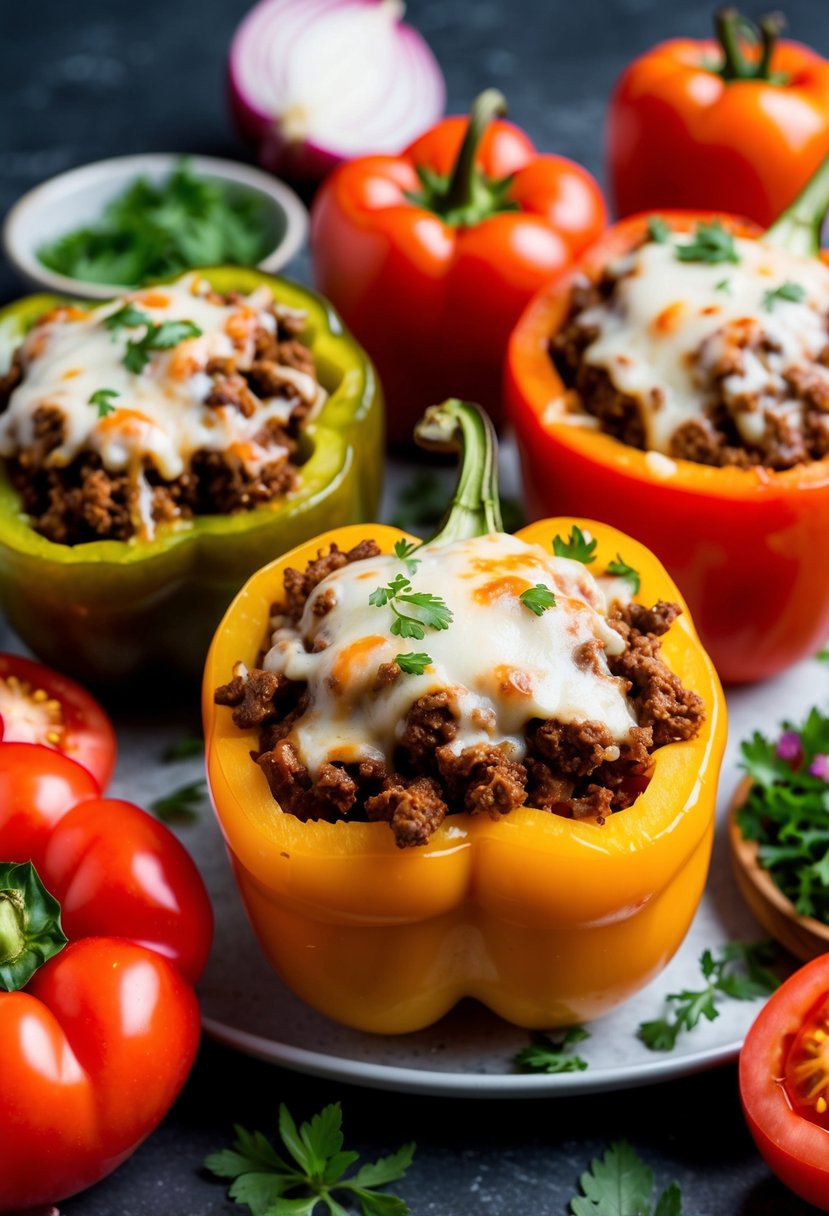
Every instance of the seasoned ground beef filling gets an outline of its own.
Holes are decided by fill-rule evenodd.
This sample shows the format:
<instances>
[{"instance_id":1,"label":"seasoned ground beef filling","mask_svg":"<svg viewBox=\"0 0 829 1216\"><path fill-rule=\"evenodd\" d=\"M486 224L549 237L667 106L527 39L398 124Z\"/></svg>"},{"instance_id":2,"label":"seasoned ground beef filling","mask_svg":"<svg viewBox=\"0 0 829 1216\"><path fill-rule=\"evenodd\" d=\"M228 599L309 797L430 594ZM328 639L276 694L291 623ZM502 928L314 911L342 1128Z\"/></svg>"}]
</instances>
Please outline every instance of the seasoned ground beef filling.
<instances>
[{"instance_id":1,"label":"seasoned ground beef filling","mask_svg":"<svg viewBox=\"0 0 829 1216\"><path fill-rule=\"evenodd\" d=\"M643 271L635 256L610 265L596 283L583 278L573 285L566 322L549 342L550 357L579 410L598 418L601 429L631 447L662 451L666 456L714 466L763 467L778 471L829 456L829 315L784 298L735 314L730 276L739 272L728 265L703 268L712 276L710 294L688 305L679 300L648 323L650 347L641 349L633 329L626 353L620 340L618 353L596 355L608 333L618 333L630 305L623 295L626 284ZM700 403L695 416L680 421L664 444L649 441L649 422L665 416L667 393L674 391L667 379L660 387L658 374L644 382L641 392L625 391L637 356L647 365L655 347L654 333L662 324L667 344L690 316L689 329L707 311L714 318L722 311L722 320L681 356ZM781 338L782 309L799 307L818 332L808 334L810 346L795 363ZM805 288L786 279L783 286L797 292ZM772 276L765 281L770 292L779 281ZM676 274L694 273L686 267L677 263ZM799 321L790 322L789 337Z\"/></svg>"},{"instance_id":2,"label":"seasoned ground beef filling","mask_svg":"<svg viewBox=\"0 0 829 1216\"><path fill-rule=\"evenodd\" d=\"M54 542L71 545L103 539L123 540L152 530L156 524L207 514L226 514L249 510L290 492L296 485L300 430L315 400L298 391L291 370L303 373L317 383L312 352L298 339L305 322L301 315L275 305L265 310L273 319L273 330L260 326L254 334L255 354L249 366L240 369L232 356L209 359L203 372L210 381L203 404L214 409L231 409L250 419L264 399L284 398L295 402L284 423L270 418L251 441L274 453L273 458L252 464L244 462L234 450L195 450L181 476L166 480L148 458L137 468L117 472L106 468L98 452L85 451L68 463L50 461L50 456L64 443L66 422L62 410L45 402L34 414L33 441L7 460L9 476L35 529ZM12 393L25 378L25 361L18 349L7 374L0 378L0 414L7 409ZM242 304L241 295L209 293L206 298L219 305ZM130 404L119 400L119 408Z\"/></svg>"},{"instance_id":3,"label":"seasoned ground beef filling","mask_svg":"<svg viewBox=\"0 0 829 1216\"><path fill-rule=\"evenodd\" d=\"M608 620L627 644L620 654L609 659L610 668L632 700L639 722L621 748L615 746L608 728L601 722L530 721L525 732L526 755L521 763L511 761L499 747L478 743L457 753L451 747L459 729L451 692L441 689L416 699L407 713L391 769L376 759L353 764L325 762L313 779L289 735L308 708L306 685L277 673L257 668L241 672L215 692L216 703L232 707L236 727L259 732L259 748L252 753L281 809L303 819L387 821L400 848L424 844L448 814L461 811L498 817L526 804L567 817L588 818L601 825L607 816L630 806L648 784L653 748L696 736L705 713L699 696L684 687L660 657L660 639L680 612L676 605L659 602L650 609L635 603L615 608ZM346 553L334 546L302 570L286 569L284 577L285 596L279 610L298 623L309 595L329 572L380 553L373 541L364 541ZM394 663L379 666L371 696L393 681L407 678ZM315 600L316 611L326 611L324 594ZM582 662L595 662L595 652L588 649Z\"/></svg>"}]
</instances>

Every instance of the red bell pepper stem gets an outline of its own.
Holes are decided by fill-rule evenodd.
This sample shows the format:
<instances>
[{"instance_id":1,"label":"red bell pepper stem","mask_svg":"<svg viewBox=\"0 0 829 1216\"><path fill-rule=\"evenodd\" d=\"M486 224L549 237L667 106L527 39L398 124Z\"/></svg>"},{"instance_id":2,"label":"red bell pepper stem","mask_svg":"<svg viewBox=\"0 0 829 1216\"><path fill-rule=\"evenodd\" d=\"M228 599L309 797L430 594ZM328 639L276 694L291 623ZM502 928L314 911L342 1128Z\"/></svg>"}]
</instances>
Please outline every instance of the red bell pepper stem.
<instances>
[{"instance_id":1,"label":"red bell pepper stem","mask_svg":"<svg viewBox=\"0 0 829 1216\"><path fill-rule=\"evenodd\" d=\"M434 545L503 531L498 490L498 462L497 441L492 423L488 415L476 404L451 398L438 405L430 407L415 428L415 439L420 446L437 451L460 451L461 458L457 484L447 512L437 532L427 543Z\"/></svg>"},{"instance_id":2,"label":"red bell pepper stem","mask_svg":"<svg viewBox=\"0 0 829 1216\"><path fill-rule=\"evenodd\" d=\"M472 106L468 126L459 152L451 173L446 193L440 204L441 211L451 212L469 207L475 202L476 168L476 159L480 142L487 127L494 118L505 115L507 111L506 99L499 90L491 88L483 91L475 100Z\"/></svg>"},{"instance_id":3,"label":"red bell pepper stem","mask_svg":"<svg viewBox=\"0 0 829 1216\"><path fill-rule=\"evenodd\" d=\"M13 992L25 986L41 965L62 950L68 941L60 926L60 904L46 889L32 863L28 861L24 863L0 863L0 991Z\"/></svg>"},{"instance_id":4,"label":"red bell pepper stem","mask_svg":"<svg viewBox=\"0 0 829 1216\"><path fill-rule=\"evenodd\" d=\"M768 14L762 17L756 25L731 6L716 11L715 18L716 33L723 52L723 61L717 72L726 81L745 80L772 81L771 62L777 39L785 24L783 16L778 13ZM747 35L761 47L759 58L755 60L748 59L743 52L740 35Z\"/></svg>"},{"instance_id":5,"label":"red bell pepper stem","mask_svg":"<svg viewBox=\"0 0 829 1216\"><path fill-rule=\"evenodd\" d=\"M818 256L821 248L821 232L829 207L829 155L827 155L801 192L763 235L763 242L804 256Z\"/></svg>"}]
</instances>

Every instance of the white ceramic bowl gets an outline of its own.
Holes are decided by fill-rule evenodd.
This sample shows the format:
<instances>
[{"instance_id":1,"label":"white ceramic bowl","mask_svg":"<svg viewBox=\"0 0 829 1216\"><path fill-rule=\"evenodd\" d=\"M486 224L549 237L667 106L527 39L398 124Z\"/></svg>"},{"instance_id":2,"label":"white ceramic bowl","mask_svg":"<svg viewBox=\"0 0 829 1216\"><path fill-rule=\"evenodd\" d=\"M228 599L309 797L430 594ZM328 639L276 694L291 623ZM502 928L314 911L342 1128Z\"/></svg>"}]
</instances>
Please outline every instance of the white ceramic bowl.
<instances>
[{"instance_id":1,"label":"white ceramic bowl","mask_svg":"<svg viewBox=\"0 0 829 1216\"><path fill-rule=\"evenodd\" d=\"M105 299L130 289L126 286L82 281L52 271L38 260L36 249L70 232L99 220L105 206L140 176L155 182L166 178L182 154L150 153L101 160L60 174L25 194L7 214L2 231L2 242L9 261L26 281L35 288L91 299ZM273 245L257 268L274 273L297 253L307 237L308 212L296 194L280 180L254 167L222 159L195 155L186 157L195 174L240 186L263 197L267 201Z\"/></svg>"}]
</instances>

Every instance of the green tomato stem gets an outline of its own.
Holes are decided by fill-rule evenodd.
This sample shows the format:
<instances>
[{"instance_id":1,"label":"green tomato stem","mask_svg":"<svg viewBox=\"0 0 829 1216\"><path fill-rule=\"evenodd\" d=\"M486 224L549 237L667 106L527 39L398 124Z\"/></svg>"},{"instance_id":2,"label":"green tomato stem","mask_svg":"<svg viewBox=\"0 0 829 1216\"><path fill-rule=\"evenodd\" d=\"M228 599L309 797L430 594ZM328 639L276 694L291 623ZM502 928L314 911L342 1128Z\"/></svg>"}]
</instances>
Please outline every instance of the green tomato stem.
<instances>
[{"instance_id":1,"label":"green tomato stem","mask_svg":"<svg viewBox=\"0 0 829 1216\"><path fill-rule=\"evenodd\" d=\"M25 946L24 916L25 911L21 894L18 890L0 890L0 965L12 962L18 958Z\"/></svg>"},{"instance_id":2,"label":"green tomato stem","mask_svg":"<svg viewBox=\"0 0 829 1216\"><path fill-rule=\"evenodd\" d=\"M478 405L452 398L439 405L430 407L415 428L415 439L420 446L435 451L459 451L460 467L455 491L446 514L438 530L426 544L440 544L503 531L498 492L498 447L493 425L487 414Z\"/></svg>"},{"instance_id":3,"label":"green tomato stem","mask_svg":"<svg viewBox=\"0 0 829 1216\"><path fill-rule=\"evenodd\" d=\"M24 987L41 965L58 953L68 942L60 926L60 903L46 890L31 861L23 863L0 863L0 992L14 992Z\"/></svg>"},{"instance_id":4,"label":"green tomato stem","mask_svg":"<svg viewBox=\"0 0 829 1216\"><path fill-rule=\"evenodd\" d=\"M778 38L784 26L784 19L780 13L767 14L755 23L741 14L736 8L729 6L717 11L715 15L716 35L723 52L723 61L717 71L724 81L762 81L779 84L771 70L771 62ZM745 55L742 44L747 38L761 49L757 59L750 59Z\"/></svg>"}]
</instances>

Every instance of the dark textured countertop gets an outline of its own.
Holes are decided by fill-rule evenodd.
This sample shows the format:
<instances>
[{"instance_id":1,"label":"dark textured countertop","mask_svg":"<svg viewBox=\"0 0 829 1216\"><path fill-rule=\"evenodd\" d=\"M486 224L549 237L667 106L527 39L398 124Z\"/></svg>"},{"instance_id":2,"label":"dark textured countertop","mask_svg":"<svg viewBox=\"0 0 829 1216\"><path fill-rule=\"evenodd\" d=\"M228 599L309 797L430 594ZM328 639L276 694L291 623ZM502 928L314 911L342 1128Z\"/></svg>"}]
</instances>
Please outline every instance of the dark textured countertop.
<instances>
[{"instance_id":1,"label":"dark textured countertop","mask_svg":"<svg viewBox=\"0 0 829 1216\"><path fill-rule=\"evenodd\" d=\"M418 1216L490 1213L494 1216L563 1216L582 1169L614 1139L628 1137L653 1168L661 1187L675 1178L682 1186L685 1216L804 1216L811 1210L778 1185L755 1152L741 1116L733 1067L646 1089L552 1101L476 1101L400 1096L294 1075L205 1042L191 1079L164 1123L117 1174L60 1207L65 1216L206 1216L238 1210L200 1167L204 1154L228 1143L233 1122L273 1131L280 1100L303 1118L335 1099L343 1102L347 1144L376 1157L413 1138L419 1143L415 1165L397 1189ZM223 90L225 53L232 30L248 7L246 0L144 0L139 4L86 0L38 4L5 3L0 59L5 104L0 152L0 212L31 186L59 171L109 155L149 150L187 150L245 158L227 119ZM573 156L601 175L603 119L608 92L618 71L632 55L661 38L681 33L701 37L710 27L709 4L693 0L409 0L408 17L429 38L447 76L450 108L461 111L483 86L496 83L509 95L512 117L526 128L541 148ZM791 34L829 52L829 5L823 0L786 0ZM0 268L0 299L20 291L5 265ZM290 270L305 278L308 264L302 257Z\"/></svg>"}]
</instances>

